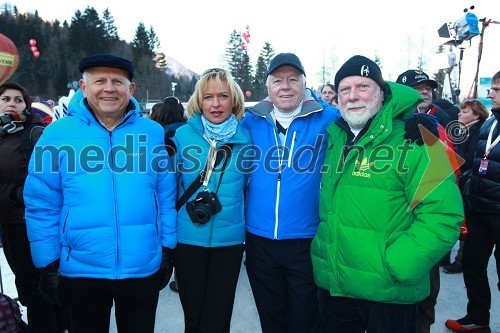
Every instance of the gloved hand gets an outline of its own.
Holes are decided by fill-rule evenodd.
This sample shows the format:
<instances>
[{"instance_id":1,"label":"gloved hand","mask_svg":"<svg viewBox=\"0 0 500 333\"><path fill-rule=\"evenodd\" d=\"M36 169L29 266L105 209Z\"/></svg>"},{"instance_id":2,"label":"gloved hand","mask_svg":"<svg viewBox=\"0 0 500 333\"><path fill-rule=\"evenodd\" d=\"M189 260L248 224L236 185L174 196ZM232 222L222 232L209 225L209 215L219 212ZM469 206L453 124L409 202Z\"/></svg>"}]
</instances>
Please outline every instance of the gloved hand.
<instances>
[{"instance_id":1,"label":"gloved hand","mask_svg":"<svg viewBox=\"0 0 500 333\"><path fill-rule=\"evenodd\" d=\"M174 250L169 248L165 247L162 246L162 259L160 267L160 290L164 289L167 285L172 275L174 266Z\"/></svg>"},{"instance_id":2,"label":"gloved hand","mask_svg":"<svg viewBox=\"0 0 500 333\"><path fill-rule=\"evenodd\" d=\"M438 123L436 117L432 115L424 113L415 113L410 116L406 121L405 126L405 131L404 138L412 143L415 143L420 146L424 143L420 130L418 125L421 125L430 132L437 138L439 138Z\"/></svg>"},{"instance_id":3,"label":"gloved hand","mask_svg":"<svg viewBox=\"0 0 500 333\"><path fill-rule=\"evenodd\" d=\"M59 285L60 281L59 268L59 260L57 260L42 269L39 286L39 290L42 295L49 302L57 305L61 305L60 290Z\"/></svg>"}]
</instances>

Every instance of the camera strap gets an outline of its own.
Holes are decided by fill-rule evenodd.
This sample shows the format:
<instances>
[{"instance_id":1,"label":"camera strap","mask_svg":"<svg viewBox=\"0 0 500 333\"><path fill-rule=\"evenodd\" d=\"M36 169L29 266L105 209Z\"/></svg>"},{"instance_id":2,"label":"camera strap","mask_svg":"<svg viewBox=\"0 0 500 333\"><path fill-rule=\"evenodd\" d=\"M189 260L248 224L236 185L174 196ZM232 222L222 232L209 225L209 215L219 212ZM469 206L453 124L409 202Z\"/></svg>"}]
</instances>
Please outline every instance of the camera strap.
<instances>
[{"instance_id":1,"label":"camera strap","mask_svg":"<svg viewBox=\"0 0 500 333\"><path fill-rule=\"evenodd\" d=\"M203 183L204 175L207 173L208 163L207 164L197 177L192 183L185 191L176 203L176 210L179 211L180 209L195 192L201 187ZM221 177L220 176L218 187L220 184L222 177L232 153L232 148L233 144L225 144L220 147L217 151L214 166L215 168L219 164L224 157L226 157L223 165Z\"/></svg>"}]
</instances>

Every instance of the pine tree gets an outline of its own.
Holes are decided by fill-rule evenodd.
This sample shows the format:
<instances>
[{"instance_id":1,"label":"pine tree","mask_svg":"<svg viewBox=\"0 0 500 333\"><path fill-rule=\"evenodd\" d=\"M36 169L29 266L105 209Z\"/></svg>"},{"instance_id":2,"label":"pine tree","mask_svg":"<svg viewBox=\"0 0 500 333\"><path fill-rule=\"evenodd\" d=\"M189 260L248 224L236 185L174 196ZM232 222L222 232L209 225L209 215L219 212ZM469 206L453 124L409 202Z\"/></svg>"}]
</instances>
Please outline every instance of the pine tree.
<instances>
[{"instance_id":1,"label":"pine tree","mask_svg":"<svg viewBox=\"0 0 500 333\"><path fill-rule=\"evenodd\" d=\"M251 74L252 72L252 66L250 62L250 60L247 49L244 49L241 56L241 60L239 69L239 73L238 73L240 82L238 82L244 94L248 91L250 91L251 93L253 79Z\"/></svg>"},{"instance_id":2,"label":"pine tree","mask_svg":"<svg viewBox=\"0 0 500 333\"><path fill-rule=\"evenodd\" d=\"M69 41L71 49L79 58L87 55L101 53L106 53L108 50L109 44L107 43L104 22L100 19L96 10L92 7L87 7L82 15L81 11L76 11L71 23L69 30Z\"/></svg>"},{"instance_id":3,"label":"pine tree","mask_svg":"<svg viewBox=\"0 0 500 333\"><path fill-rule=\"evenodd\" d=\"M132 43L133 62L136 69L137 74L134 79L137 84L137 94L144 96L144 94L148 100L150 95L165 97L169 93L167 88L170 84L168 79L163 71L159 71L155 68L155 64L153 60L154 50L158 48L159 44L159 39L152 26L148 31L142 21L137 27L135 36Z\"/></svg>"},{"instance_id":4,"label":"pine tree","mask_svg":"<svg viewBox=\"0 0 500 333\"><path fill-rule=\"evenodd\" d=\"M145 26L141 21L136 29L135 36L132 42L133 52L134 50L134 55L138 55L145 54L151 52L149 34Z\"/></svg>"},{"instance_id":5,"label":"pine tree","mask_svg":"<svg viewBox=\"0 0 500 333\"><path fill-rule=\"evenodd\" d=\"M149 32L148 37L149 35L149 48L152 54L153 52L159 48L160 44L159 38L158 37L152 26L151 25Z\"/></svg>"},{"instance_id":6,"label":"pine tree","mask_svg":"<svg viewBox=\"0 0 500 333\"><path fill-rule=\"evenodd\" d=\"M267 96L266 81L266 74L268 66L270 61L274 56L275 52L270 43L266 41L257 60L254 78L252 86L253 86L252 99L255 100L261 100Z\"/></svg>"},{"instance_id":7,"label":"pine tree","mask_svg":"<svg viewBox=\"0 0 500 333\"><path fill-rule=\"evenodd\" d=\"M103 19L105 35L105 38L110 41L118 41L119 39L117 29L114 23L114 19L110 12L108 8L107 7L103 13Z\"/></svg>"},{"instance_id":8,"label":"pine tree","mask_svg":"<svg viewBox=\"0 0 500 333\"><path fill-rule=\"evenodd\" d=\"M229 68L229 70L236 82L240 85L241 89L245 92L252 89L252 67L246 46L247 45L243 46L243 39L240 33L235 30L233 30L230 36L226 50L226 58Z\"/></svg>"},{"instance_id":9,"label":"pine tree","mask_svg":"<svg viewBox=\"0 0 500 333\"><path fill-rule=\"evenodd\" d=\"M242 38L240 34L234 29L231 34L228 42L228 46L226 49L226 61L229 67L228 70L239 84L240 79L238 75L239 75L239 69L241 61L242 55L241 48L242 42Z\"/></svg>"}]
</instances>

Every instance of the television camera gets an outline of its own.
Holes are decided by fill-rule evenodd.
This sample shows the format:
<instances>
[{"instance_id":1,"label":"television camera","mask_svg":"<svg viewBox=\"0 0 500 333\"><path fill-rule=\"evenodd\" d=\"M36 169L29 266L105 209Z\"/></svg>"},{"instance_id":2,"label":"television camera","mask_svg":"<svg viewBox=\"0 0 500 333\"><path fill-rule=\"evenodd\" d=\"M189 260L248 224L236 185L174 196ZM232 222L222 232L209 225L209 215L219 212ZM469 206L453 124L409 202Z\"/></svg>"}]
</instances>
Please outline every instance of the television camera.
<instances>
[{"instance_id":1,"label":"television camera","mask_svg":"<svg viewBox=\"0 0 500 333\"><path fill-rule=\"evenodd\" d=\"M453 37L453 39L445 43L445 45L453 44L455 46L460 44L465 41L470 40L474 37L480 34L479 24L479 20L475 14L469 11L474 9L476 7L472 6L464 9L465 15L461 17L453 23L445 23L438 31L439 36L443 38L448 38Z\"/></svg>"},{"instance_id":2,"label":"television camera","mask_svg":"<svg viewBox=\"0 0 500 333\"><path fill-rule=\"evenodd\" d=\"M475 77L470 91L468 97L473 98L477 98L478 79L479 69L483 47L483 40L485 29L491 24L500 24L500 22L484 18L479 20L477 16L470 11L474 10L475 6L471 6L462 10L465 14L453 23L446 23L438 29L439 36L443 38L448 38L452 37L453 39L447 41L442 45L449 45L454 46L460 49L460 54L458 64L456 62L456 56L453 55L451 50L448 58L450 67L448 71L448 75L457 64L458 66L458 84L455 93L456 96L460 95L460 85L462 61L465 47L461 44L465 41L469 41L469 45L471 45L471 39L476 36L480 35L480 39L478 53L478 59ZM479 27L479 22L483 23L481 29Z\"/></svg>"}]
</instances>

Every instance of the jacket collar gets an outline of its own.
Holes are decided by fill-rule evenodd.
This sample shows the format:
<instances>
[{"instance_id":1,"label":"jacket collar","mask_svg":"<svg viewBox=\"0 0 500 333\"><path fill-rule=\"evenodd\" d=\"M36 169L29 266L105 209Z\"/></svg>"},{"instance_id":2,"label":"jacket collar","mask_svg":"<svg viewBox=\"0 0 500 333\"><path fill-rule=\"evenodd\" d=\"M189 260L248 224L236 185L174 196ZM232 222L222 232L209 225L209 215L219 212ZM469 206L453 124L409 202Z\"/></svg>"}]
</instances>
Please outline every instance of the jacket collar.
<instances>
[{"instance_id":1,"label":"jacket collar","mask_svg":"<svg viewBox=\"0 0 500 333\"><path fill-rule=\"evenodd\" d=\"M241 126L241 121L238 121L237 129L234 135L230 138L229 138L227 142L218 142L217 144L218 146L225 143L243 144L248 143L247 137L243 134L244 130ZM192 117L187 120L187 124L192 127L194 131L204 138L204 130L203 125L201 119L201 112L195 112Z\"/></svg>"}]
</instances>

